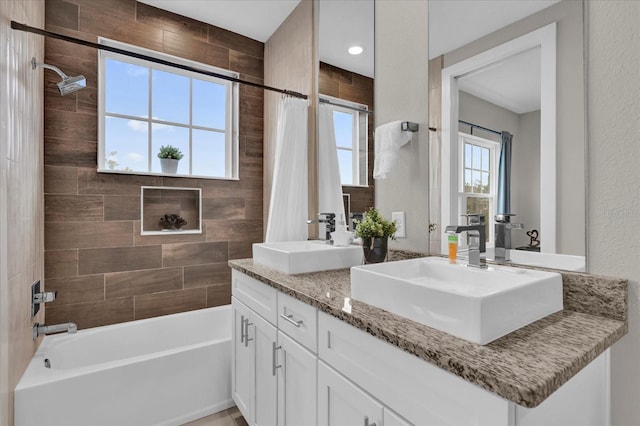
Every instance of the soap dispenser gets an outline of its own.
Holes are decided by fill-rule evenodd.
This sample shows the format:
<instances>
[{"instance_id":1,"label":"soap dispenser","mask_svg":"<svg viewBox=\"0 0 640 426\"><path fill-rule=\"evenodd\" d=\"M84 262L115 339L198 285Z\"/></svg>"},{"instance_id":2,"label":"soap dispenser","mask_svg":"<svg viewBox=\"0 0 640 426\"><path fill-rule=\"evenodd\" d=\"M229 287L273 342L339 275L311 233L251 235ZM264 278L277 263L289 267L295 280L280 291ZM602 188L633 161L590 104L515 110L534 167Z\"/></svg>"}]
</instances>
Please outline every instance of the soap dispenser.
<instances>
[{"instance_id":1,"label":"soap dispenser","mask_svg":"<svg viewBox=\"0 0 640 426\"><path fill-rule=\"evenodd\" d=\"M343 215L340 215L340 220L336 226L336 231L330 234L333 241L333 245L339 247L349 246L353 239L353 233L346 230L346 227Z\"/></svg>"}]
</instances>

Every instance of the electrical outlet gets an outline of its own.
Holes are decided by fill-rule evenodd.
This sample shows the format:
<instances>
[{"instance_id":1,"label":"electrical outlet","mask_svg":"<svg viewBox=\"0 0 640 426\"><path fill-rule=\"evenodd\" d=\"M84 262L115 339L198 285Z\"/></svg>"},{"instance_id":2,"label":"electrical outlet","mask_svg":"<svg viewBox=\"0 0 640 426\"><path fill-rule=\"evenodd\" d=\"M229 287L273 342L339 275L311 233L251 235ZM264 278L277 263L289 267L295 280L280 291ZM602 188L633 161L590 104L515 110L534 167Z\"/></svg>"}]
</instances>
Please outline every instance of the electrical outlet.
<instances>
[{"instance_id":1,"label":"electrical outlet","mask_svg":"<svg viewBox=\"0 0 640 426\"><path fill-rule=\"evenodd\" d=\"M391 219L396 221L397 230L396 233L396 238L406 238L406 216L405 212L392 212Z\"/></svg>"}]
</instances>

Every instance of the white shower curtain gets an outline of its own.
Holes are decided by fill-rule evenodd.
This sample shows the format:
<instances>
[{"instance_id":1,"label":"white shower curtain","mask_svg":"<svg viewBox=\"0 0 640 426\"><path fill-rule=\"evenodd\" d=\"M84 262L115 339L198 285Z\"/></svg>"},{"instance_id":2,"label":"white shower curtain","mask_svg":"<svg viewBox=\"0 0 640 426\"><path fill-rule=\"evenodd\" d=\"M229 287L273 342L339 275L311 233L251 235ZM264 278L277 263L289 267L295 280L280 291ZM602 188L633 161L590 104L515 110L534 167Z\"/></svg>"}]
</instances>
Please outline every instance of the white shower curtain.
<instances>
[{"instance_id":1,"label":"white shower curtain","mask_svg":"<svg viewBox=\"0 0 640 426\"><path fill-rule=\"evenodd\" d=\"M339 226L341 218L347 224L349 219L345 217L345 213L342 195L342 189L336 144L333 115L333 110L328 104L320 104L319 109L319 132L318 155L319 202L318 206L321 213L335 213L336 217L336 227ZM324 230L321 229L320 235L324 236Z\"/></svg>"},{"instance_id":2,"label":"white shower curtain","mask_svg":"<svg viewBox=\"0 0 640 426\"><path fill-rule=\"evenodd\" d=\"M280 101L276 137L276 151L268 220L265 241L270 242L307 240L308 236L307 214L308 210L308 171L307 162L308 126L308 100L286 97Z\"/></svg>"}]
</instances>

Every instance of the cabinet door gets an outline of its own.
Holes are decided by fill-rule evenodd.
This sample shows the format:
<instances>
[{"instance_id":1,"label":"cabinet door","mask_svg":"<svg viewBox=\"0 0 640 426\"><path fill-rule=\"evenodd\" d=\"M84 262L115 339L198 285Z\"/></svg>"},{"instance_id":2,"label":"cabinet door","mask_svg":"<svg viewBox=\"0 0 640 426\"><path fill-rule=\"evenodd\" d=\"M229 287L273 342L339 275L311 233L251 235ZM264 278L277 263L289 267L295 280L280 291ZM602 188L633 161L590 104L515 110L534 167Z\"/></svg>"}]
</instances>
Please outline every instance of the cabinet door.
<instances>
[{"instance_id":1,"label":"cabinet door","mask_svg":"<svg viewBox=\"0 0 640 426\"><path fill-rule=\"evenodd\" d=\"M234 401L242 414L246 419L250 419L251 409L252 380L251 377L252 355L253 348L249 346L249 342L245 342L246 325L251 315L250 310L233 296L232 301L233 318L232 359L232 396Z\"/></svg>"},{"instance_id":2,"label":"cabinet door","mask_svg":"<svg viewBox=\"0 0 640 426\"><path fill-rule=\"evenodd\" d=\"M317 399L317 382L316 378L317 360L316 356L283 333L278 331L277 369L278 379L278 426L315 426L317 421L316 409Z\"/></svg>"},{"instance_id":3,"label":"cabinet door","mask_svg":"<svg viewBox=\"0 0 640 426\"><path fill-rule=\"evenodd\" d=\"M275 426L277 419L277 377L273 374L274 360L274 345L277 340L277 333L276 328L256 313L252 313L249 326L249 335L250 341L249 346L253 348L253 390L252 394L253 410L250 424L257 426Z\"/></svg>"},{"instance_id":4,"label":"cabinet door","mask_svg":"<svg viewBox=\"0 0 640 426\"><path fill-rule=\"evenodd\" d=\"M318 361L318 426L366 426L383 426L383 406L376 400L371 397L358 387L321 361Z\"/></svg>"}]
</instances>

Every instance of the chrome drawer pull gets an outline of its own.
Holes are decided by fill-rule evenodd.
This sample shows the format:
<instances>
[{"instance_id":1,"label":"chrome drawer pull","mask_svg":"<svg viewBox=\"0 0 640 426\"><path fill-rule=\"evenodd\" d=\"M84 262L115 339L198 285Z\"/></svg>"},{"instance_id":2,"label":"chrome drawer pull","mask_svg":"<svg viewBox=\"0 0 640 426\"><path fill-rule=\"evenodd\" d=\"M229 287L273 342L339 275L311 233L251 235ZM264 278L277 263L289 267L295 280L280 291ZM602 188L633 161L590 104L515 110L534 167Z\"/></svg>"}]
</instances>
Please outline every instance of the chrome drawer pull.
<instances>
[{"instance_id":1,"label":"chrome drawer pull","mask_svg":"<svg viewBox=\"0 0 640 426\"><path fill-rule=\"evenodd\" d=\"M370 417L366 416L364 418L364 426L376 426L376 423L369 423L369 418Z\"/></svg>"},{"instance_id":2,"label":"chrome drawer pull","mask_svg":"<svg viewBox=\"0 0 640 426\"><path fill-rule=\"evenodd\" d=\"M241 333L241 343L245 342L244 341L245 336L244 331L244 325L245 319L243 315L241 315L241 325L240 329Z\"/></svg>"},{"instance_id":3,"label":"chrome drawer pull","mask_svg":"<svg viewBox=\"0 0 640 426\"><path fill-rule=\"evenodd\" d=\"M245 324L245 339L244 344L245 342L245 347L248 347L249 342L255 339L252 338L249 338L249 325L253 325L253 323L249 323L249 319L247 317Z\"/></svg>"},{"instance_id":4,"label":"chrome drawer pull","mask_svg":"<svg viewBox=\"0 0 640 426\"><path fill-rule=\"evenodd\" d=\"M280 317L293 325L299 328L303 322L302 320L297 321L293 319L293 315L291 313L290 315L280 314Z\"/></svg>"},{"instance_id":5,"label":"chrome drawer pull","mask_svg":"<svg viewBox=\"0 0 640 426\"><path fill-rule=\"evenodd\" d=\"M276 358L276 351L282 347L280 346L276 346L276 342L272 342L272 375L276 377L276 371L277 369L282 367L281 365L277 365Z\"/></svg>"}]
</instances>

